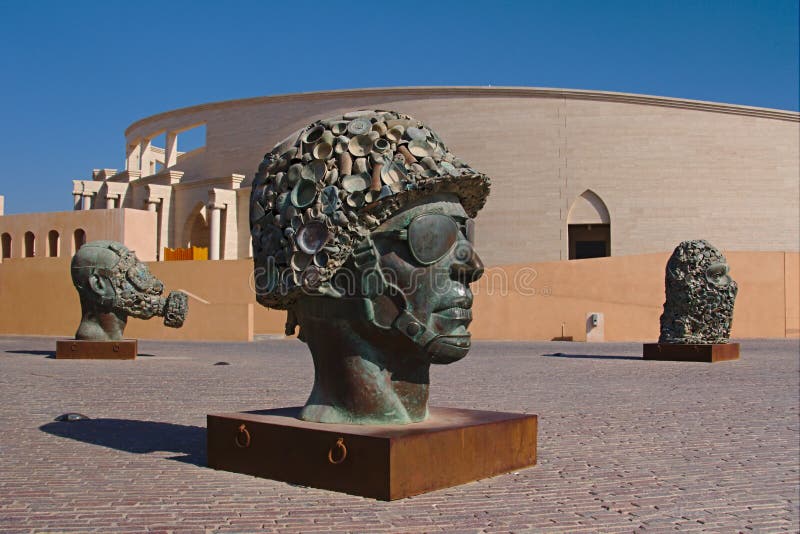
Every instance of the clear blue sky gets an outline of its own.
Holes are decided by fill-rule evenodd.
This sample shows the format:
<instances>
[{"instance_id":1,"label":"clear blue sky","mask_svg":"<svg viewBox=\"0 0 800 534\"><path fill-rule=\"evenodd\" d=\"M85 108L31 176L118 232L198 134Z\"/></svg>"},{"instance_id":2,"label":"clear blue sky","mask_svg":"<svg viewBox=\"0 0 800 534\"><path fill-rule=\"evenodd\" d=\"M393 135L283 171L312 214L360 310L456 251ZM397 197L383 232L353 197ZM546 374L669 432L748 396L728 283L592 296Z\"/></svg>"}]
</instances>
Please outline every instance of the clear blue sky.
<instances>
[{"instance_id":1,"label":"clear blue sky","mask_svg":"<svg viewBox=\"0 0 800 534\"><path fill-rule=\"evenodd\" d=\"M0 193L6 196L6 214L71 209L71 179L89 179L93 168L124 168L124 129L134 121L159 112L200 103L253 96L345 88L421 85L480 85L553 87L618 91L798 110L798 0L660 0L399 1L180 1L0 1Z\"/></svg>"}]
</instances>

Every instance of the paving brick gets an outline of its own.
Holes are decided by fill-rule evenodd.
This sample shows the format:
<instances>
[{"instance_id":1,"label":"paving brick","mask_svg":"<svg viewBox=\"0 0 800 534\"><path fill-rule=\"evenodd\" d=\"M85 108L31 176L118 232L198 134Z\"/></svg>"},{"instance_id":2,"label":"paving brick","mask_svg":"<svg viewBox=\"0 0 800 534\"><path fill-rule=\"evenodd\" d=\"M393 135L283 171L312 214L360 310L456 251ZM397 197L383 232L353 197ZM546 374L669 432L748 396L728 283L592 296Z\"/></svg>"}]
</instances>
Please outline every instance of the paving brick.
<instances>
[{"instance_id":1,"label":"paving brick","mask_svg":"<svg viewBox=\"0 0 800 534\"><path fill-rule=\"evenodd\" d=\"M298 341L266 340L253 343L177 343L140 341L140 351L154 356L127 362L56 361L36 352L54 350L54 338L0 337L0 532L313 532L663 532L677 529L716 532L800 532L800 443L798 344L796 340L742 341L742 360L717 364L670 363L606 357L641 355L641 344L478 343L464 361L432 369L432 405L536 413L540 415L539 464L533 468L389 503L208 469L205 465L205 415L209 413L298 405L305 401L314 375L308 350ZM53 423L54 416L76 410L93 418L79 423ZM232 364L223 368L212 364L222 359Z\"/></svg>"}]
</instances>

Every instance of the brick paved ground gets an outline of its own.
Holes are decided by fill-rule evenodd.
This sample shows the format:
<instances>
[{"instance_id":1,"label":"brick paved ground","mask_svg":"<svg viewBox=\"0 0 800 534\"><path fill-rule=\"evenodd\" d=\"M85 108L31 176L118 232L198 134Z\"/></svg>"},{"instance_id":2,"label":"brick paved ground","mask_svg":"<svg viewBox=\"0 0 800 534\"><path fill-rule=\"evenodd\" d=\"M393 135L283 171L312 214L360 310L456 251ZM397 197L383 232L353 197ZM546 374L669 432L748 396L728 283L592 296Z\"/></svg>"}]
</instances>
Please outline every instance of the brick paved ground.
<instances>
[{"instance_id":1,"label":"brick paved ground","mask_svg":"<svg viewBox=\"0 0 800 534\"><path fill-rule=\"evenodd\" d=\"M205 467L205 415L212 413L302 404L311 385L312 366L305 347L297 341L267 340L246 344L140 342L141 357L132 362L51 360L54 338L0 338L0 532L59 531L282 531L500 532L550 529L563 532L682 531L798 531L800 429L798 410L798 341L777 340L745 341L741 361L711 364L640 361L641 344L479 343L464 361L433 371L433 403L438 405L536 413L540 416L538 467L416 497L388 503L213 470ZM54 416L73 410L94 418L81 423L52 423ZM222 359L232 365L215 366Z\"/></svg>"}]
</instances>

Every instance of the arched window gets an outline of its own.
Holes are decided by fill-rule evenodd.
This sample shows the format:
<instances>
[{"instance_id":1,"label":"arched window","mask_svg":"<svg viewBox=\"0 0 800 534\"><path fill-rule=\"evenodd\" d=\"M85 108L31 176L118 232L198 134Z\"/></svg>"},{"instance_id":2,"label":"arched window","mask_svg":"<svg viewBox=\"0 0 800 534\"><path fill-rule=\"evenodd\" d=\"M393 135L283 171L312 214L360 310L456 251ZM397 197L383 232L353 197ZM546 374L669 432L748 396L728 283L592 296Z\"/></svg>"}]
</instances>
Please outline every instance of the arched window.
<instances>
[{"instance_id":1,"label":"arched window","mask_svg":"<svg viewBox=\"0 0 800 534\"><path fill-rule=\"evenodd\" d=\"M2 246L2 257L3 259L12 257L12 240L11 235L7 233L3 233L0 239Z\"/></svg>"},{"instance_id":2,"label":"arched window","mask_svg":"<svg viewBox=\"0 0 800 534\"><path fill-rule=\"evenodd\" d=\"M598 195L590 190L585 190L572 204L568 216L569 259L582 259L611 256L610 239L610 216L606 205Z\"/></svg>"},{"instance_id":3,"label":"arched window","mask_svg":"<svg viewBox=\"0 0 800 534\"><path fill-rule=\"evenodd\" d=\"M24 253L24 257L35 257L35 235L29 231L24 234L24 246L25 248Z\"/></svg>"},{"instance_id":4,"label":"arched window","mask_svg":"<svg viewBox=\"0 0 800 534\"><path fill-rule=\"evenodd\" d=\"M73 247L75 253L86 243L86 235L83 229L78 228L74 231L73 242Z\"/></svg>"},{"instance_id":5,"label":"arched window","mask_svg":"<svg viewBox=\"0 0 800 534\"><path fill-rule=\"evenodd\" d=\"M59 257L60 242L60 238L59 233L55 230L51 230L48 234L48 257Z\"/></svg>"},{"instance_id":6,"label":"arched window","mask_svg":"<svg viewBox=\"0 0 800 534\"><path fill-rule=\"evenodd\" d=\"M184 225L184 240L187 247L209 247L209 226L207 220L207 216L205 204L199 202L192 211Z\"/></svg>"}]
</instances>

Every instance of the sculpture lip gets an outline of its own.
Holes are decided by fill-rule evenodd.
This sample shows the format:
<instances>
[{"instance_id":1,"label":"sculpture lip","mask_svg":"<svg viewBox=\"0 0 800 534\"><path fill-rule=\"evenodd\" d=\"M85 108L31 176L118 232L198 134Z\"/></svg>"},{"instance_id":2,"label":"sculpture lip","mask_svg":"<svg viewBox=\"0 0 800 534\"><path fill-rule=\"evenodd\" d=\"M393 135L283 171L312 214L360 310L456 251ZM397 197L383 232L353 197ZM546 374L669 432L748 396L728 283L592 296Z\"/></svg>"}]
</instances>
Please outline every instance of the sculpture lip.
<instances>
[{"instance_id":1,"label":"sculpture lip","mask_svg":"<svg viewBox=\"0 0 800 534\"><path fill-rule=\"evenodd\" d=\"M448 310L456 309L471 310L473 302L471 298L467 297L461 297L441 304L434 309L433 313L437 313Z\"/></svg>"},{"instance_id":2,"label":"sculpture lip","mask_svg":"<svg viewBox=\"0 0 800 534\"><path fill-rule=\"evenodd\" d=\"M463 334L453 334L442 336L439 342L445 343L452 346L464 348L469 348L471 345L471 334L467 333Z\"/></svg>"},{"instance_id":3,"label":"sculpture lip","mask_svg":"<svg viewBox=\"0 0 800 534\"><path fill-rule=\"evenodd\" d=\"M455 306L435 311L435 314L451 319L465 320L470 321L472 320L472 310L464 307Z\"/></svg>"}]
</instances>

